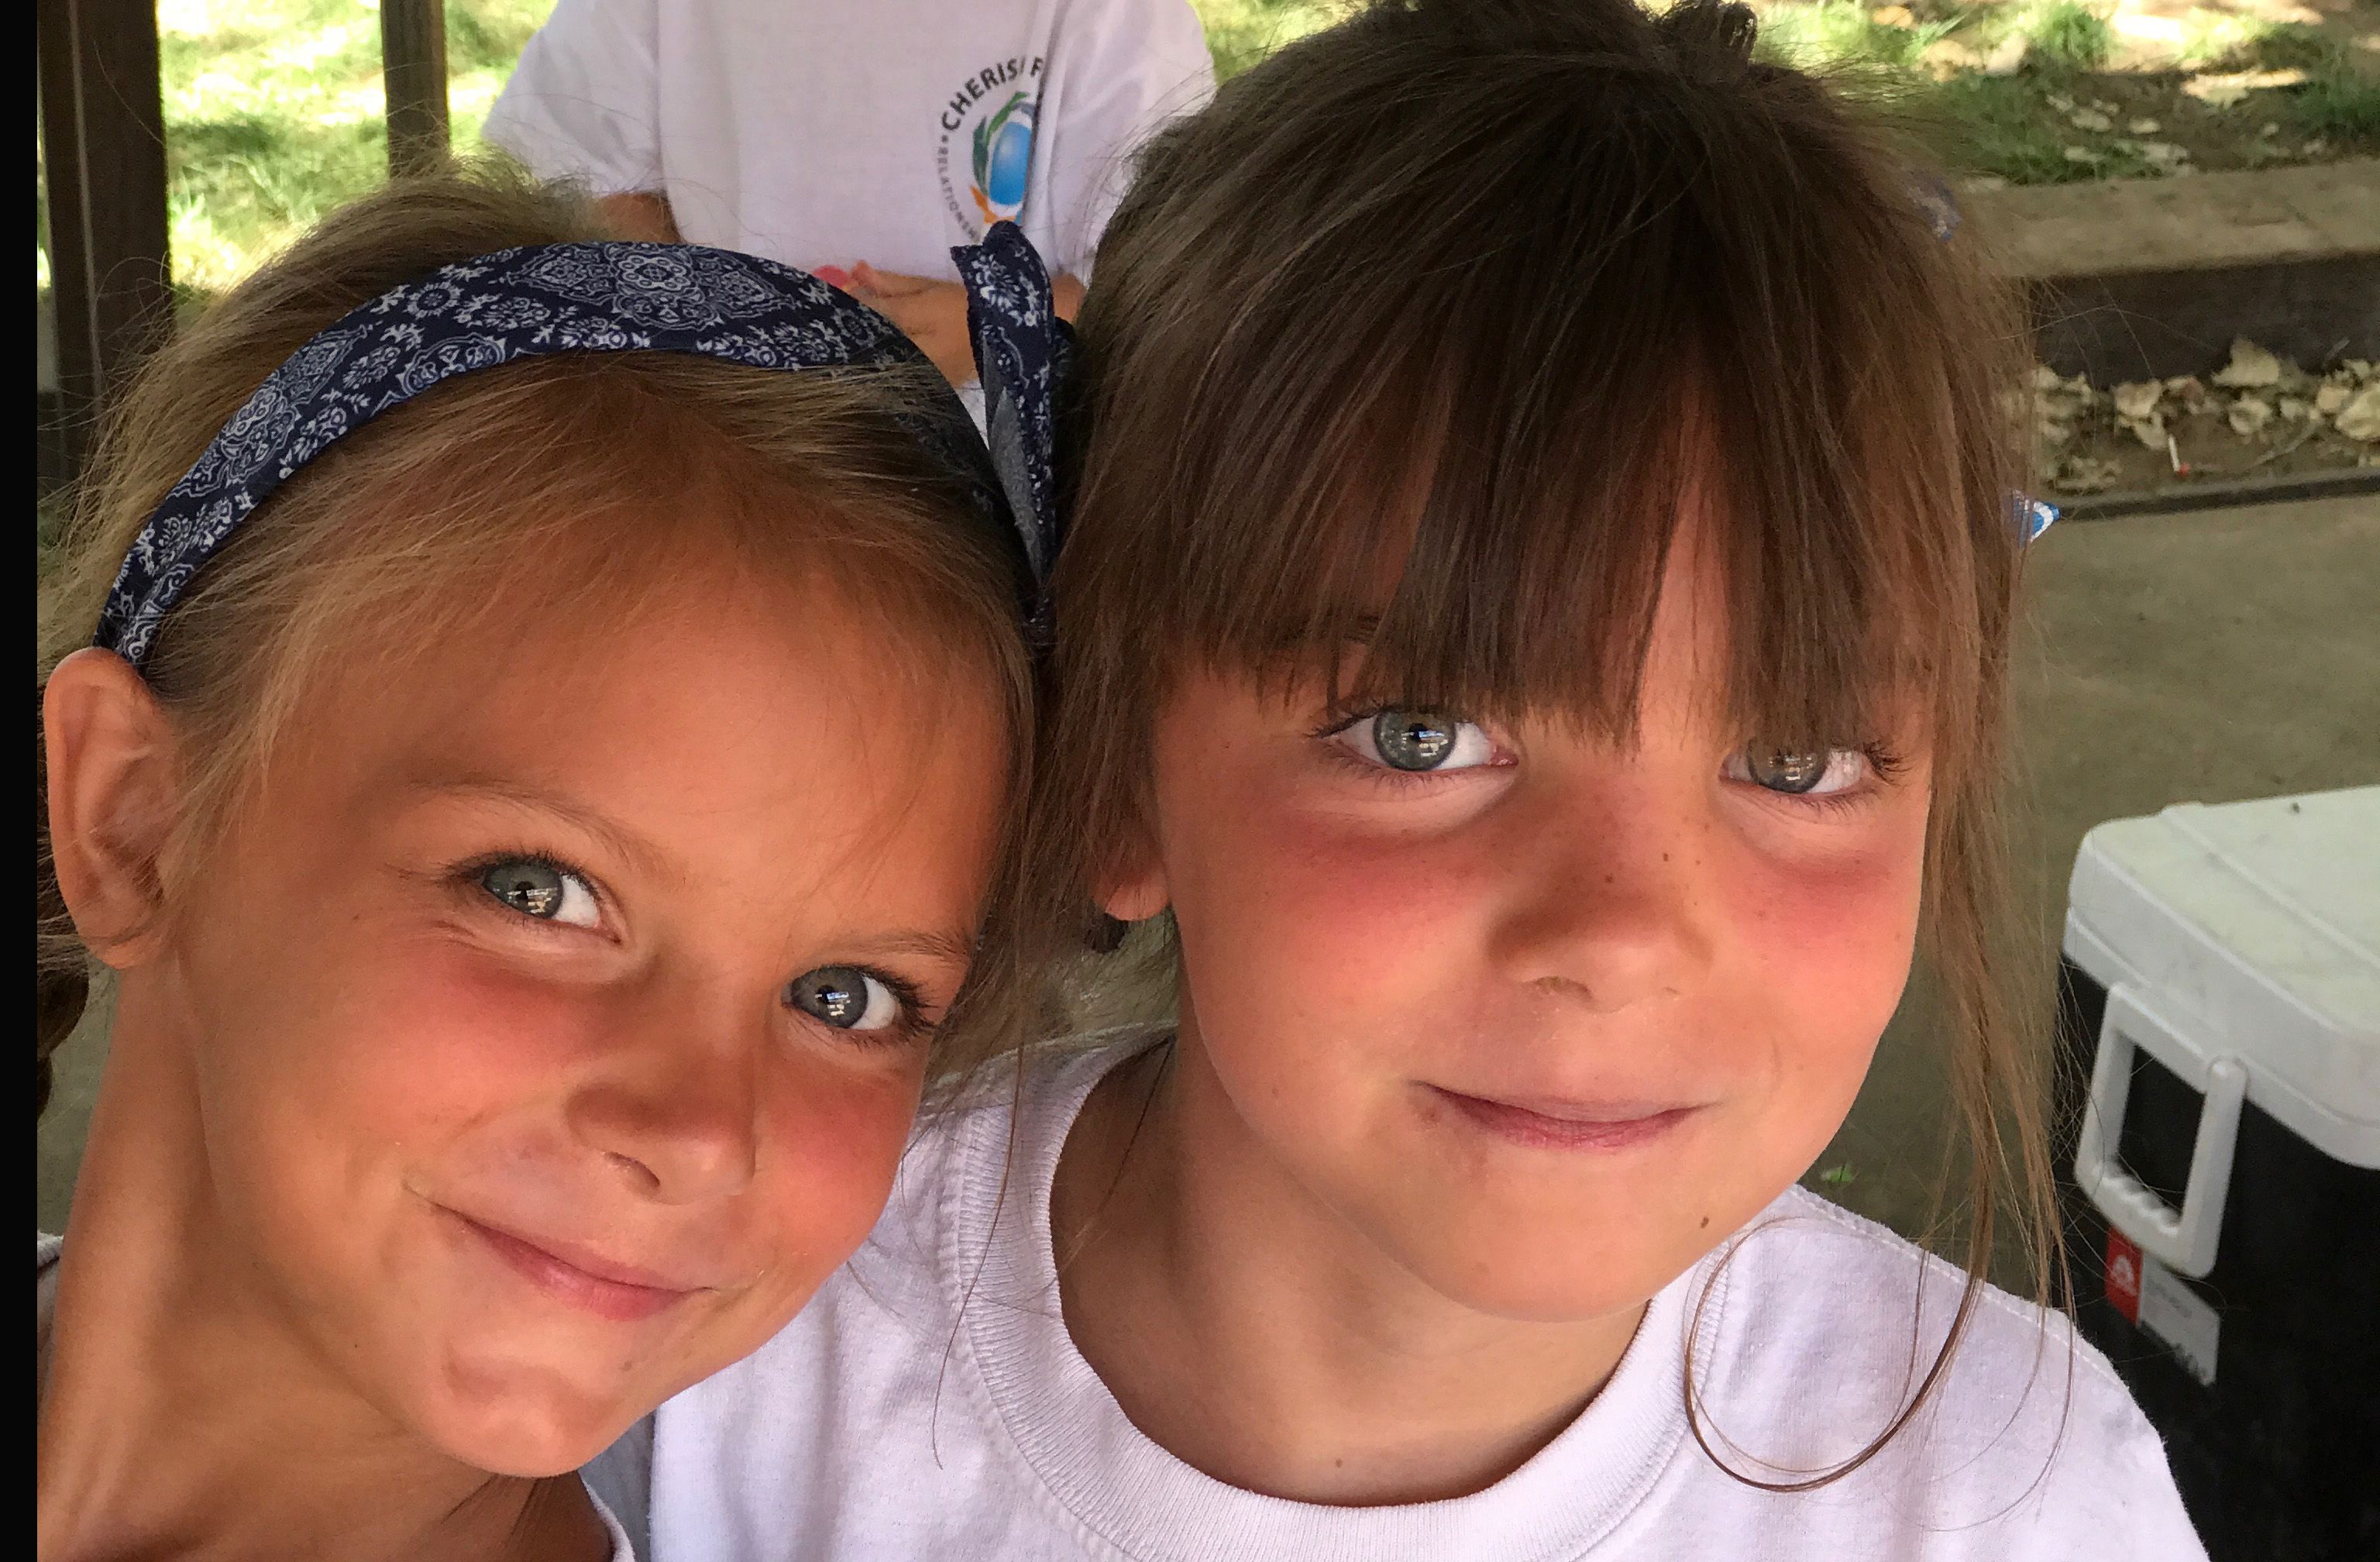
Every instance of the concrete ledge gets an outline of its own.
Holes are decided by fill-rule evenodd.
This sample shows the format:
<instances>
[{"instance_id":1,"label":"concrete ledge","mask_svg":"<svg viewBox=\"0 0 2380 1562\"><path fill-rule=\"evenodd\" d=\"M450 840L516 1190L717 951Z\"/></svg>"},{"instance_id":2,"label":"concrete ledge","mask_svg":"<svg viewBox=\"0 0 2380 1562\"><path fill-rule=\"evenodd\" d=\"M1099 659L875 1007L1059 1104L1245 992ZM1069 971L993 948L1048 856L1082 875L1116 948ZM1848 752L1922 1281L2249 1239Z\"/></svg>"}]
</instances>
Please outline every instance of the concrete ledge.
<instances>
[{"instance_id":1,"label":"concrete ledge","mask_svg":"<svg viewBox=\"0 0 2380 1562\"><path fill-rule=\"evenodd\" d=\"M2030 280L2082 279L2118 274L2185 271L2380 255L2380 158L2264 170L1974 191L1961 198L1973 220L1997 247L2003 268Z\"/></svg>"},{"instance_id":2,"label":"concrete ledge","mask_svg":"<svg viewBox=\"0 0 2380 1562\"><path fill-rule=\"evenodd\" d=\"M2380 357L2380 158L2259 171L1970 192L1961 202L2003 270L2031 283L2039 356L2063 374L2085 373L2099 384L2208 372L2225 362L2231 339L2243 335L2310 368L2337 356Z\"/></svg>"},{"instance_id":3,"label":"concrete ledge","mask_svg":"<svg viewBox=\"0 0 2380 1562\"><path fill-rule=\"evenodd\" d=\"M2062 521L2082 521L2146 514L2164 514L2380 494L2380 469L2366 468L2238 482L2172 485L2150 490L2059 497Z\"/></svg>"}]
</instances>

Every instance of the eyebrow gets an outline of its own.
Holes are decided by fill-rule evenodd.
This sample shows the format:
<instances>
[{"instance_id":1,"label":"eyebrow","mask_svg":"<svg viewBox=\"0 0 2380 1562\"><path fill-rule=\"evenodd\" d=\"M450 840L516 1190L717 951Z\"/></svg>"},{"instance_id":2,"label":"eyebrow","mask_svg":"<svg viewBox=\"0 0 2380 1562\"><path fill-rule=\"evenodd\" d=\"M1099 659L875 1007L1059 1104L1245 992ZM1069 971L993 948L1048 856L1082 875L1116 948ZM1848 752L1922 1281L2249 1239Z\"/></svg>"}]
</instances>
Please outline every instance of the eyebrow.
<instances>
[{"instance_id":1,"label":"eyebrow","mask_svg":"<svg viewBox=\"0 0 2380 1562\"><path fill-rule=\"evenodd\" d=\"M416 794L474 799L555 817L603 846L608 851L645 871L660 873L666 865L666 856L650 841L595 811L549 792L497 778L464 776L412 779L407 788Z\"/></svg>"},{"instance_id":2,"label":"eyebrow","mask_svg":"<svg viewBox=\"0 0 2380 1562\"><path fill-rule=\"evenodd\" d=\"M665 872L666 855L649 841L591 810L554 795L501 779L467 776L437 779L416 778L407 786L414 793L474 798L555 816L603 845L606 848L647 872ZM953 931L905 930L852 938L847 946L864 956L905 955L950 965L964 972L970 968L978 948L978 939Z\"/></svg>"},{"instance_id":3,"label":"eyebrow","mask_svg":"<svg viewBox=\"0 0 2380 1562\"><path fill-rule=\"evenodd\" d=\"M868 954L908 955L948 964L964 970L970 966L978 949L978 940L949 932L905 931L853 939L849 946Z\"/></svg>"}]
</instances>

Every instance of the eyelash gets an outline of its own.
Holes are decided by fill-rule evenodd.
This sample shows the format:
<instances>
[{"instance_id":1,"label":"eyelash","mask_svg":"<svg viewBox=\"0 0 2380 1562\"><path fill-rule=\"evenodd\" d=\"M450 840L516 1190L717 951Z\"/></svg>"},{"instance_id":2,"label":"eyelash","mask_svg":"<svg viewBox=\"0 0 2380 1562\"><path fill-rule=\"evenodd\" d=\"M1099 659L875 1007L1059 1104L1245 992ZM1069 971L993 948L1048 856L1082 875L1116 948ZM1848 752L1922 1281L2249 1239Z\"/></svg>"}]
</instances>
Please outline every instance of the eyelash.
<instances>
[{"instance_id":1,"label":"eyelash","mask_svg":"<svg viewBox=\"0 0 2380 1562\"><path fill-rule=\"evenodd\" d=\"M502 864L519 862L532 863L575 878L586 885L608 917L612 902L600 879L564 858L541 849L523 848L484 852L453 865L443 877L469 901L506 913L510 921L533 924L549 932L567 926L522 914L498 901L480 883L486 873ZM568 928L575 932L592 931L581 928Z\"/></svg>"},{"instance_id":2,"label":"eyelash","mask_svg":"<svg viewBox=\"0 0 2380 1562\"><path fill-rule=\"evenodd\" d=\"M1853 749L1864 757L1870 772L1867 783L1847 792L1823 795L1784 793L1749 784L1775 803L1840 812L1861 809L1872 803L1882 789L1889 785L1905 767L1905 762L1882 743L1829 745L1832 749Z\"/></svg>"},{"instance_id":3,"label":"eyelash","mask_svg":"<svg viewBox=\"0 0 2380 1562\"><path fill-rule=\"evenodd\" d=\"M538 932L563 931L559 926L510 910L488 894L480 882L488 872L504 863L532 862L585 883L608 913L612 901L598 878L561 857L540 849L521 848L481 853L450 867L443 877L468 901L505 914L507 925L527 924ZM881 1032L868 1032L881 1037L880 1044L907 1044L938 1030L942 1016L929 1016L929 1007L917 984L904 977L873 965L850 966L884 985L901 1007L902 1021ZM806 1020L811 1018L788 1006L788 1011Z\"/></svg>"},{"instance_id":4,"label":"eyelash","mask_svg":"<svg viewBox=\"0 0 2380 1562\"><path fill-rule=\"evenodd\" d=\"M1308 736L1322 748L1330 763L1342 766L1348 774L1391 789L1409 789L1443 784L1458 776L1468 775L1482 768L1501 768L1496 765L1434 771L1402 771L1390 766L1370 764L1330 739L1388 711L1415 708L1386 702L1349 714L1331 713Z\"/></svg>"},{"instance_id":5,"label":"eyelash","mask_svg":"<svg viewBox=\"0 0 2380 1562\"><path fill-rule=\"evenodd\" d=\"M847 1038L867 1037L876 1045L908 1045L931 1036L939 1028L941 1017L929 1018L922 994L914 982L878 967L862 965L850 967L882 983L893 996L902 1012L899 1022L879 1032L838 1031ZM807 1019L812 1018L795 1010L791 1011ZM869 1040L862 1040L861 1045L872 1044ZM820 1029L833 1030L820 1023Z\"/></svg>"},{"instance_id":6,"label":"eyelash","mask_svg":"<svg viewBox=\"0 0 2380 1562\"><path fill-rule=\"evenodd\" d=\"M1328 741L1359 724L1377 717L1385 711L1404 708L1390 702L1347 714L1332 713L1308 735L1320 745L1330 762L1375 784L1399 789L1441 782L1466 772L1409 772L1366 763L1338 744ZM1868 763L1871 783L1848 792L1824 795L1789 794L1754 787L1780 804L1838 812L1859 809L1872 801L1879 788L1891 783L1905 767L1905 761L1879 741L1858 745L1830 745L1840 748L1856 748Z\"/></svg>"}]
</instances>

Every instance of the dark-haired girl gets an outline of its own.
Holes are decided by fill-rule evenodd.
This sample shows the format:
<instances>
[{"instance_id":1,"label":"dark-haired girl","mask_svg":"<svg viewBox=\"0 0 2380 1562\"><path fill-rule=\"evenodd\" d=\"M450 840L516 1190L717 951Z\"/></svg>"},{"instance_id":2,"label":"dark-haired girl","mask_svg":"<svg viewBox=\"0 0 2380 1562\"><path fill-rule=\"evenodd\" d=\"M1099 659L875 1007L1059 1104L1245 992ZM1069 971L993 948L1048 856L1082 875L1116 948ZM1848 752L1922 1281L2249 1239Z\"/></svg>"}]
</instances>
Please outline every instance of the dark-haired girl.
<instances>
[{"instance_id":1,"label":"dark-haired girl","mask_svg":"<svg viewBox=\"0 0 2380 1562\"><path fill-rule=\"evenodd\" d=\"M2187 1558L2200 1554L2154 1434L2106 1363L2047 1306L2050 1232L2038 1078L1998 921L2005 673L2022 546L2015 380L2023 323L1932 184L1820 83L1756 59L1747 12L1699 0L1650 15L1621 0L1387 0L1276 55L1155 142L1104 240L1082 323L1076 523L1056 576L1055 713L1031 865L1059 950L1113 929L1179 983L1177 1021L1026 1052L1014 1076L935 1123L874 1239L791 1330L658 1412L637 1498L659 1558L1550 1562L1560 1559ZM1842 1122L1921 950L1943 995L1945 1067L1964 1107L1973 1233L1964 1272L1794 1186ZM2021 1300L1980 1278L1996 1239L2041 1266L2044 1292Z\"/></svg>"}]
</instances>

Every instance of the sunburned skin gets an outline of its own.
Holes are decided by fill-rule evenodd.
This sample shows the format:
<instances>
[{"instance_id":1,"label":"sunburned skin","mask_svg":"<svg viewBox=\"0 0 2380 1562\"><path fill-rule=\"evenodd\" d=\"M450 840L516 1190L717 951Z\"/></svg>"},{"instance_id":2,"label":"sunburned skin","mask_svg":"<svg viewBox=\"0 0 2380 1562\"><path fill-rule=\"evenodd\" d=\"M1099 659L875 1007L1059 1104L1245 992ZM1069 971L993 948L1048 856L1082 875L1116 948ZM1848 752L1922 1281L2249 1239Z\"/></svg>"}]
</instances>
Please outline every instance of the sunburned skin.
<instances>
[{"instance_id":1,"label":"sunburned skin","mask_svg":"<svg viewBox=\"0 0 2380 1562\"><path fill-rule=\"evenodd\" d=\"M1066 1322L1083 1352L1141 1430L1197 1468L1241 1487L1318 1503L1409 1503L1476 1492L1508 1473L1571 1420L1619 1361L1650 1298L1768 1203L1807 1167L1845 1117L1911 967L1928 812L1928 763L1917 734L1840 734L1850 747L1785 764L1712 714L1724 643L1719 585L1687 524L1664 580L1634 745L1615 748L1554 721L1499 731L1448 714L1334 720L1318 681L1281 700L1246 680L1185 669L1157 725L1149 841L1107 897L1111 913L1133 920L1172 907L1184 973L1178 1044L1104 1080L1070 1138L1052 1196ZM1399 770L1387 751L1445 759L1434 773Z\"/></svg>"},{"instance_id":2,"label":"sunburned skin","mask_svg":"<svg viewBox=\"0 0 2380 1562\"><path fill-rule=\"evenodd\" d=\"M571 1472L664 1397L746 1354L782 1325L863 1238L881 1206L919 1095L929 1032L965 974L1005 788L1008 737L991 678L915 643L828 578L773 581L728 558L689 557L627 617L552 610L524 582L516 616L399 664L358 653L299 713L256 801L160 921L125 845L168 799L171 733L136 674L104 652L69 658L48 688L51 786L61 885L79 921L122 975L114 1039L65 1244L52 1368L40 1415L40 1540L45 1558L200 1549L218 1556L605 1556L603 1537Z\"/></svg>"}]
</instances>

